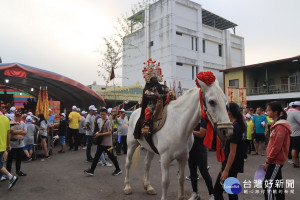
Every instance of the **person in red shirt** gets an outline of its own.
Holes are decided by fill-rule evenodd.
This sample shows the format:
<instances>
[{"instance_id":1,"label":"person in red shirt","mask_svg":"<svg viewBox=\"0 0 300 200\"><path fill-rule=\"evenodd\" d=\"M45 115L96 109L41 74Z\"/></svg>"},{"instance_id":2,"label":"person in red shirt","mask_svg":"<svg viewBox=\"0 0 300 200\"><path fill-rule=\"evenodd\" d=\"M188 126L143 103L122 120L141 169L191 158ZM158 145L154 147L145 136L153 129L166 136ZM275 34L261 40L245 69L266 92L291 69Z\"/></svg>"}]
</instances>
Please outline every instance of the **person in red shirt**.
<instances>
[{"instance_id":1,"label":"person in red shirt","mask_svg":"<svg viewBox=\"0 0 300 200\"><path fill-rule=\"evenodd\" d=\"M290 134L292 133L290 125L286 119L287 117L286 113L278 102L272 102L267 104L267 110L268 116L274 120L275 124L271 126L270 131L270 137L267 149L266 162L264 165L264 169L266 172L265 179L263 183L263 187L265 191L264 196L265 194L265 199L274 199L274 193L277 200L284 200L285 198L284 187L281 170L284 164L287 159L289 149L290 141ZM276 192L273 193L274 189Z\"/></svg>"}]
</instances>

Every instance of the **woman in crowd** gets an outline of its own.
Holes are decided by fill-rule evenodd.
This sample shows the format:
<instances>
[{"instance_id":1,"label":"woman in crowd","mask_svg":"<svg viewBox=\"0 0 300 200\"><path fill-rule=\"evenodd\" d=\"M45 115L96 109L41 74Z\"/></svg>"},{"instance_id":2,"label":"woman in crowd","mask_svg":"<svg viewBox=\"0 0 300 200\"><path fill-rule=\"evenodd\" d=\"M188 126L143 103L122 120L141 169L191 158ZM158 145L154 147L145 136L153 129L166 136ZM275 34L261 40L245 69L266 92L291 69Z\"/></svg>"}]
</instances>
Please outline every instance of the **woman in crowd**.
<instances>
[{"instance_id":1,"label":"woman in crowd","mask_svg":"<svg viewBox=\"0 0 300 200\"><path fill-rule=\"evenodd\" d=\"M229 177L235 177L236 179L238 173L243 173L244 164L243 155L243 147L242 138L246 128L244 123L242 114L240 113L240 109L237 104L232 102L228 105L227 109L230 120L233 124L233 133L231 137L227 140L225 145L224 152L225 158L223 163L222 161L222 167L221 171L218 176L214 188L214 194L216 200L223 200L223 188L221 184ZM229 199L232 200L238 199L238 194L229 194Z\"/></svg>"},{"instance_id":2,"label":"woman in crowd","mask_svg":"<svg viewBox=\"0 0 300 200\"><path fill-rule=\"evenodd\" d=\"M47 135L48 125L47 121L44 116L43 114L39 114L38 116L39 120L37 123L37 124L39 127L39 132L41 140L41 145L44 151L44 155L46 159L50 157L49 156L47 148ZM44 159L41 160L44 161Z\"/></svg>"},{"instance_id":3,"label":"woman in crowd","mask_svg":"<svg viewBox=\"0 0 300 200\"><path fill-rule=\"evenodd\" d=\"M277 200L285 200L285 193L284 188L282 183L277 185L274 183L279 183L283 182L281 170L284 164L287 159L289 149L290 141L290 134L292 133L290 125L286 120L287 116L285 112L281 106L278 102L272 102L267 104L267 110L268 116L274 120L275 124L271 126L270 131L270 138L269 143L267 149L267 153L266 162L264 165L264 169L266 172L265 179L263 185L265 191L264 196L265 194L265 199L274 199L274 192Z\"/></svg>"}]
</instances>

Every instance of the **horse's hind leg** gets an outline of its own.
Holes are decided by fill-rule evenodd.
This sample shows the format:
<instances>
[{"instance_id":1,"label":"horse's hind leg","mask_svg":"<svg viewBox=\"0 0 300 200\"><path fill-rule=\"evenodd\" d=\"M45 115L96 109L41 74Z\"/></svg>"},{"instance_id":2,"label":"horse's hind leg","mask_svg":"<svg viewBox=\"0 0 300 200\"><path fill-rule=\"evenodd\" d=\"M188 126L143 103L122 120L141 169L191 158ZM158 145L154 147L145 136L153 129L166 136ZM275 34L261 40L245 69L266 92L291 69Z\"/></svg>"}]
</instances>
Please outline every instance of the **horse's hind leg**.
<instances>
[{"instance_id":1,"label":"horse's hind leg","mask_svg":"<svg viewBox=\"0 0 300 200\"><path fill-rule=\"evenodd\" d=\"M144 188L147 192L147 194L153 195L157 194L155 190L150 184L149 178L149 174L151 162L154 156L154 153L149 151L148 150L144 160L145 166L144 171L144 175L143 184Z\"/></svg>"},{"instance_id":2,"label":"horse's hind leg","mask_svg":"<svg viewBox=\"0 0 300 200\"><path fill-rule=\"evenodd\" d=\"M126 172L124 183L125 187L124 189L124 193L128 195L132 193L131 187L129 183L129 173L132 162L132 158L135 150L138 146L140 144L134 138L133 140L127 139L128 147L127 153L125 166Z\"/></svg>"}]
</instances>

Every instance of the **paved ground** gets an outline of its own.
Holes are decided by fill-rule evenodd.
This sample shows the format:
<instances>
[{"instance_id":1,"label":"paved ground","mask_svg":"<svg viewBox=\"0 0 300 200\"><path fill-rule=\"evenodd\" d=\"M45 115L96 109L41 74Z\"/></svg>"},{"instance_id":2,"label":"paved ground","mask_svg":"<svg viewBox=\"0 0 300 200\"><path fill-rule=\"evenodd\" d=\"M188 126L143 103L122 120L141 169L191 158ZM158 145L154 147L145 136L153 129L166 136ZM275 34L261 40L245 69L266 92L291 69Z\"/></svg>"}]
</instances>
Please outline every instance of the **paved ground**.
<instances>
[{"instance_id":1,"label":"paved ground","mask_svg":"<svg viewBox=\"0 0 300 200\"><path fill-rule=\"evenodd\" d=\"M29 175L26 177L21 177L15 186L11 191L7 191L7 182L0 182L0 199L10 200L19 199L17 200L40 199L51 200L70 199L79 200L96 199L115 200L113 199L124 200L158 200L161 196L161 175L158 155L153 159L151 171L151 179L152 185L157 191L158 195L150 196L146 194L142 186L141 178L143 173L143 166L142 162L145 155L145 151L141 151L141 155L138 169L132 172L131 179L133 194L128 196L123 194L124 168L125 160L125 155L119 156L118 158L123 174L119 176L112 176L113 167L104 167L98 166L93 177L87 177L83 174L83 170L89 167L90 163L85 163L85 150L79 150L78 152L70 151L62 155L54 154L51 158L44 162L38 160L28 163L22 163L22 170ZM237 175L242 185L244 180L253 180L254 174L258 165L264 163L264 157L260 156L250 156L245 164L245 173ZM283 169L283 175L285 179L295 179L295 194L286 194L288 200L296 199L300 192L300 169L295 169L287 163ZM176 199L177 195L177 181L176 177L177 169L177 164L174 162L171 167L171 171L170 176L171 180L168 195L170 200ZM208 160L210 167L210 172L214 183L220 167L215 156L215 152L209 152L209 156ZM204 180L200 178L198 185L202 199L208 199L208 192ZM262 194L242 194L238 195L242 199L263 199ZM192 191L190 181L185 181L185 194L187 200ZM186 174L188 174L188 170L186 167ZM54 151L56 153L57 147Z\"/></svg>"}]
</instances>

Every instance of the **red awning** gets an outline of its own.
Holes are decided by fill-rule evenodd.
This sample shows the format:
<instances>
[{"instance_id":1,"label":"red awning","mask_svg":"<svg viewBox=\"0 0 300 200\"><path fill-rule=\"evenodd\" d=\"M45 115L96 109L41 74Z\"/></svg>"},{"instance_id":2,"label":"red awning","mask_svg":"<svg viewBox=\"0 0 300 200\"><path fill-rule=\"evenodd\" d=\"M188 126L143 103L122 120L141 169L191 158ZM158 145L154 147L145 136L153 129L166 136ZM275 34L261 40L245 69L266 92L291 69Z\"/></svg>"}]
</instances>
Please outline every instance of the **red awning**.
<instances>
[{"instance_id":1,"label":"red awning","mask_svg":"<svg viewBox=\"0 0 300 200\"><path fill-rule=\"evenodd\" d=\"M25 78L27 75L26 71L23 70L17 67L13 67L13 68L6 69L4 72L4 75L7 76L17 77L21 77Z\"/></svg>"}]
</instances>

